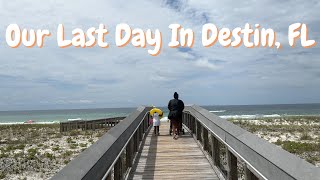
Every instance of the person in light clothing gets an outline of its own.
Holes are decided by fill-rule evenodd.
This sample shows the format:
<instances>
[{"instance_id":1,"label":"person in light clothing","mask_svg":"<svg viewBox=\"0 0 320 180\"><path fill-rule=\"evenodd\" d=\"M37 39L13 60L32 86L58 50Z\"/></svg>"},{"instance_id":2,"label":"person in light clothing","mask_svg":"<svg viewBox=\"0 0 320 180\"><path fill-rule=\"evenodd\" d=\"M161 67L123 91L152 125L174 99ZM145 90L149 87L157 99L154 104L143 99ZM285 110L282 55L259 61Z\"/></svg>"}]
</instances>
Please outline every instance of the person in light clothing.
<instances>
[{"instance_id":1,"label":"person in light clothing","mask_svg":"<svg viewBox=\"0 0 320 180\"><path fill-rule=\"evenodd\" d=\"M152 122L154 127L154 131L155 135L159 135L159 131L160 121L161 117L162 119L163 113L160 109L153 106L153 109L150 110L150 114L152 117Z\"/></svg>"},{"instance_id":2,"label":"person in light clothing","mask_svg":"<svg viewBox=\"0 0 320 180\"><path fill-rule=\"evenodd\" d=\"M160 122L160 118L158 113L156 111L153 115L153 120L154 132L156 136L159 135L160 135L159 130Z\"/></svg>"}]
</instances>

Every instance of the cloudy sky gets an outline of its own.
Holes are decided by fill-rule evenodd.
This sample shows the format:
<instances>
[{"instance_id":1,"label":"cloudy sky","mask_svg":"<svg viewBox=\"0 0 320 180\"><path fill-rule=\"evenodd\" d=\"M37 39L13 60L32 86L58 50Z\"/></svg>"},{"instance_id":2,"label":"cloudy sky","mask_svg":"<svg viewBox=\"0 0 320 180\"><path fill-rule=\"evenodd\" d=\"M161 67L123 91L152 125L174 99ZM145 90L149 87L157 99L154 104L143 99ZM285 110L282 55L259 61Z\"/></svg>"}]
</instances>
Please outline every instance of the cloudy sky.
<instances>
[{"instance_id":1,"label":"cloudy sky","mask_svg":"<svg viewBox=\"0 0 320 180\"><path fill-rule=\"evenodd\" d=\"M296 22L302 22L307 24L309 28L309 38L319 41L320 35L320 1L290 0L286 1L266 0L237 1L227 0L188 0L184 1L162 0L139 0L135 1L119 0L66 1L62 0L14 0L8 1L0 0L0 94L0 110L35 109L85 108L106 107L131 107L143 104L165 105L176 90L185 102L203 105L236 104L316 103L320 101L320 73L319 44L313 48L305 49L298 44L294 49L287 45L287 33L289 25ZM201 28L206 23L213 23L220 28L225 27L232 29L236 27L244 27L245 23L255 24L259 23L261 27L272 28L277 32L277 38L283 45L282 50L261 48L249 49L244 47L227 49L218 45L208 48L201 47ZM147 51L150 47L142 48L135 48L130 44L122 48L116 47L114 41L115 26L120 23L128 23L132 28L153 29L159 29L163 35L163 47L159 56L154 57L149 55ZM66 37L71 38L71 31L75 28L81 28L85 30L90 27L98 27L100 23L104 23L109 31L106 39L110 44L109 48L105 49L97 47L84 49L71 47L63 49L58 48L55 36L57 27L60 23L64 24ZM22 47L15 49L9 48L5 41L5 32L8 25L16 22L21 28L48 29L52 32L52 36L46 39L44 47L40 49L35 47L30 49ZM170 32L168 26L173 23L179 23L185 28L192 28L195 33L195 44L192 49L174 48L169 48Z\"/></svg>"}]
</instances>

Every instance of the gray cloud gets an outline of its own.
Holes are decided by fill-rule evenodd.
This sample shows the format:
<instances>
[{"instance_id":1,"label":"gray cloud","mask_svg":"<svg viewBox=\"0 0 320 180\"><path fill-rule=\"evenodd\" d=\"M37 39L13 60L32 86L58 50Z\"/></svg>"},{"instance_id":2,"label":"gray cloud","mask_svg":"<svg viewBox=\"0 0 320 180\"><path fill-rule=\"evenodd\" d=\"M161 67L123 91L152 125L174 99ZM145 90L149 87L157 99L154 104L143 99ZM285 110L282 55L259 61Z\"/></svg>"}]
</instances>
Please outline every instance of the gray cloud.
<instances>
[{"instance_id":1,"label":"gray cloud","mask_svg":"<svg viewBox=\"0 0 320 180\"><path fill-rule=\"evenodd\" d=\"M218 45L208 48L201 47L201 26L207 22L214 23L220 28L224 27L233 28L238 26L243 27L246 22L253 24L258 23L263 27L272 28L277 32L278 40L283 43L287 42L287 29L290 24L297 22L303 22L309 25L310 38L319 39L320 35L318 1L238 1L198 1L194 0L182 1L173 1L169 0L159 1L154 0L150 1L140 0L132 2L126 1L109 1L95 0L90 2L82 0L76 2L57 0L50 0L44 1L38 0L0 1L0 55L0 74L1 86L0 109L15 109L64 108L136 106L142 104L150 104L165 105L174 91L178 91L187 103L208 104L296 103L301 102L320 102L320 97L317 90L320 86L320 76L318 56L320 52L318 46L310 49L305 49L298 47L293 49L284 44L282 50L268 49L247 49L243 47L236 49L225 49ZM115 26L122 22L127 23L132 27L160 29L163 34L163 48L159 56L151 57L147 52L148 48L135 48L129 45L123 48L117 48L113 42ZM86 49L69 48L60 50L57 46L55 37L57 25L61 23L65 24L66 36L70 38L71 29L79 27L84 29L104 23L109 30L109 34L106 39L110 44L109 49L101 49L97 47ZM7 48L4 38L5 28L11 23L16 23L25 28L49 28L53 35L46 40L44 48L40 49L35 48L31 49L23 48L13 49ZM167 45L170 38L170 32L168 26L172 23L178 23L187 28L192 28L195 32L195 44L192 49L184 48L171 49Z\"/></svg>"}]
</instances>

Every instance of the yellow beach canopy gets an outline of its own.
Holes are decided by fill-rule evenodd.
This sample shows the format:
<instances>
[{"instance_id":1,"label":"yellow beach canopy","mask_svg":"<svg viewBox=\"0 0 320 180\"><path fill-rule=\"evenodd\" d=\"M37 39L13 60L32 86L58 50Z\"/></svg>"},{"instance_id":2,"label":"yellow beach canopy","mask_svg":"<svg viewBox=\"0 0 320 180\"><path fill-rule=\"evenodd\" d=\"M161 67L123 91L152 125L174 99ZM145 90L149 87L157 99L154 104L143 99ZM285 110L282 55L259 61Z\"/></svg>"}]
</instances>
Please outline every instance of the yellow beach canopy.
<instances>
[{"instance_id":1,"label":"yellow beach canopy","mask_svg":"<svg viewBox=\"0 0 320 180\"><path fill-rule=\"evenodd\" d=\"M154 108L150 110L150 114L152 117L154 113L156 112L160 115L158 116L163 116L163 112L159 109L158 108Z\"/></svg>"}]
</instances>

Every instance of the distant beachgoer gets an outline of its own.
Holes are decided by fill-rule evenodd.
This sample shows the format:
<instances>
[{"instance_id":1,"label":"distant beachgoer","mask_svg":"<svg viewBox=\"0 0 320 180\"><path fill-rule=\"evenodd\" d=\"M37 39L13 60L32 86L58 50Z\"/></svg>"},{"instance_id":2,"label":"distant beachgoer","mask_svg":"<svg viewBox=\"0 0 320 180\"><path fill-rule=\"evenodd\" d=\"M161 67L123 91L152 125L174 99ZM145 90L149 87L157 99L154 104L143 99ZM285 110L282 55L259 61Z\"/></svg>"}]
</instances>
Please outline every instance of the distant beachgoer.
<instances>
[{"instance_id":1,"label":"distant beachgoer","mask_svg":"<svg viewBox=\"0 0 320 180\"><path fill-rule=\"evenodd\" d=\"M151 111L150 109L150 114L152 117L154 129L154 132L156 136L161 134L159 132L160 123L160 119L163 115L163 112L159 109L154 107Z\"/></svg>"},{"instance_id":2,"label":"distant beachgoer","mask_svg":"<svg viewBox=\"0 0 320 180\"><path fill-rule=\"evenodd\" d=\"M154 131L155 135L159 135L159 129L160 123L159 114L155 112L153 115L153 121Z\"/></svg>"},{"instance_id":3,"label":"distant beachgoer","mask_svg":"<svg viewBox=\"0 0 320 180\"><path fill-rule=\"evenodd\" d=\"M170 127L170 133L171 135L171 130L172 128L173 139L177 139L178 136L182 129L182 113L184 109L184 102L178 98L180 97L176 91L174 94L174 99L171 99L168 104L168 108L170 112L169 111L168 120L169 118L171 122Z\"/></svg>"}]
</instances>

